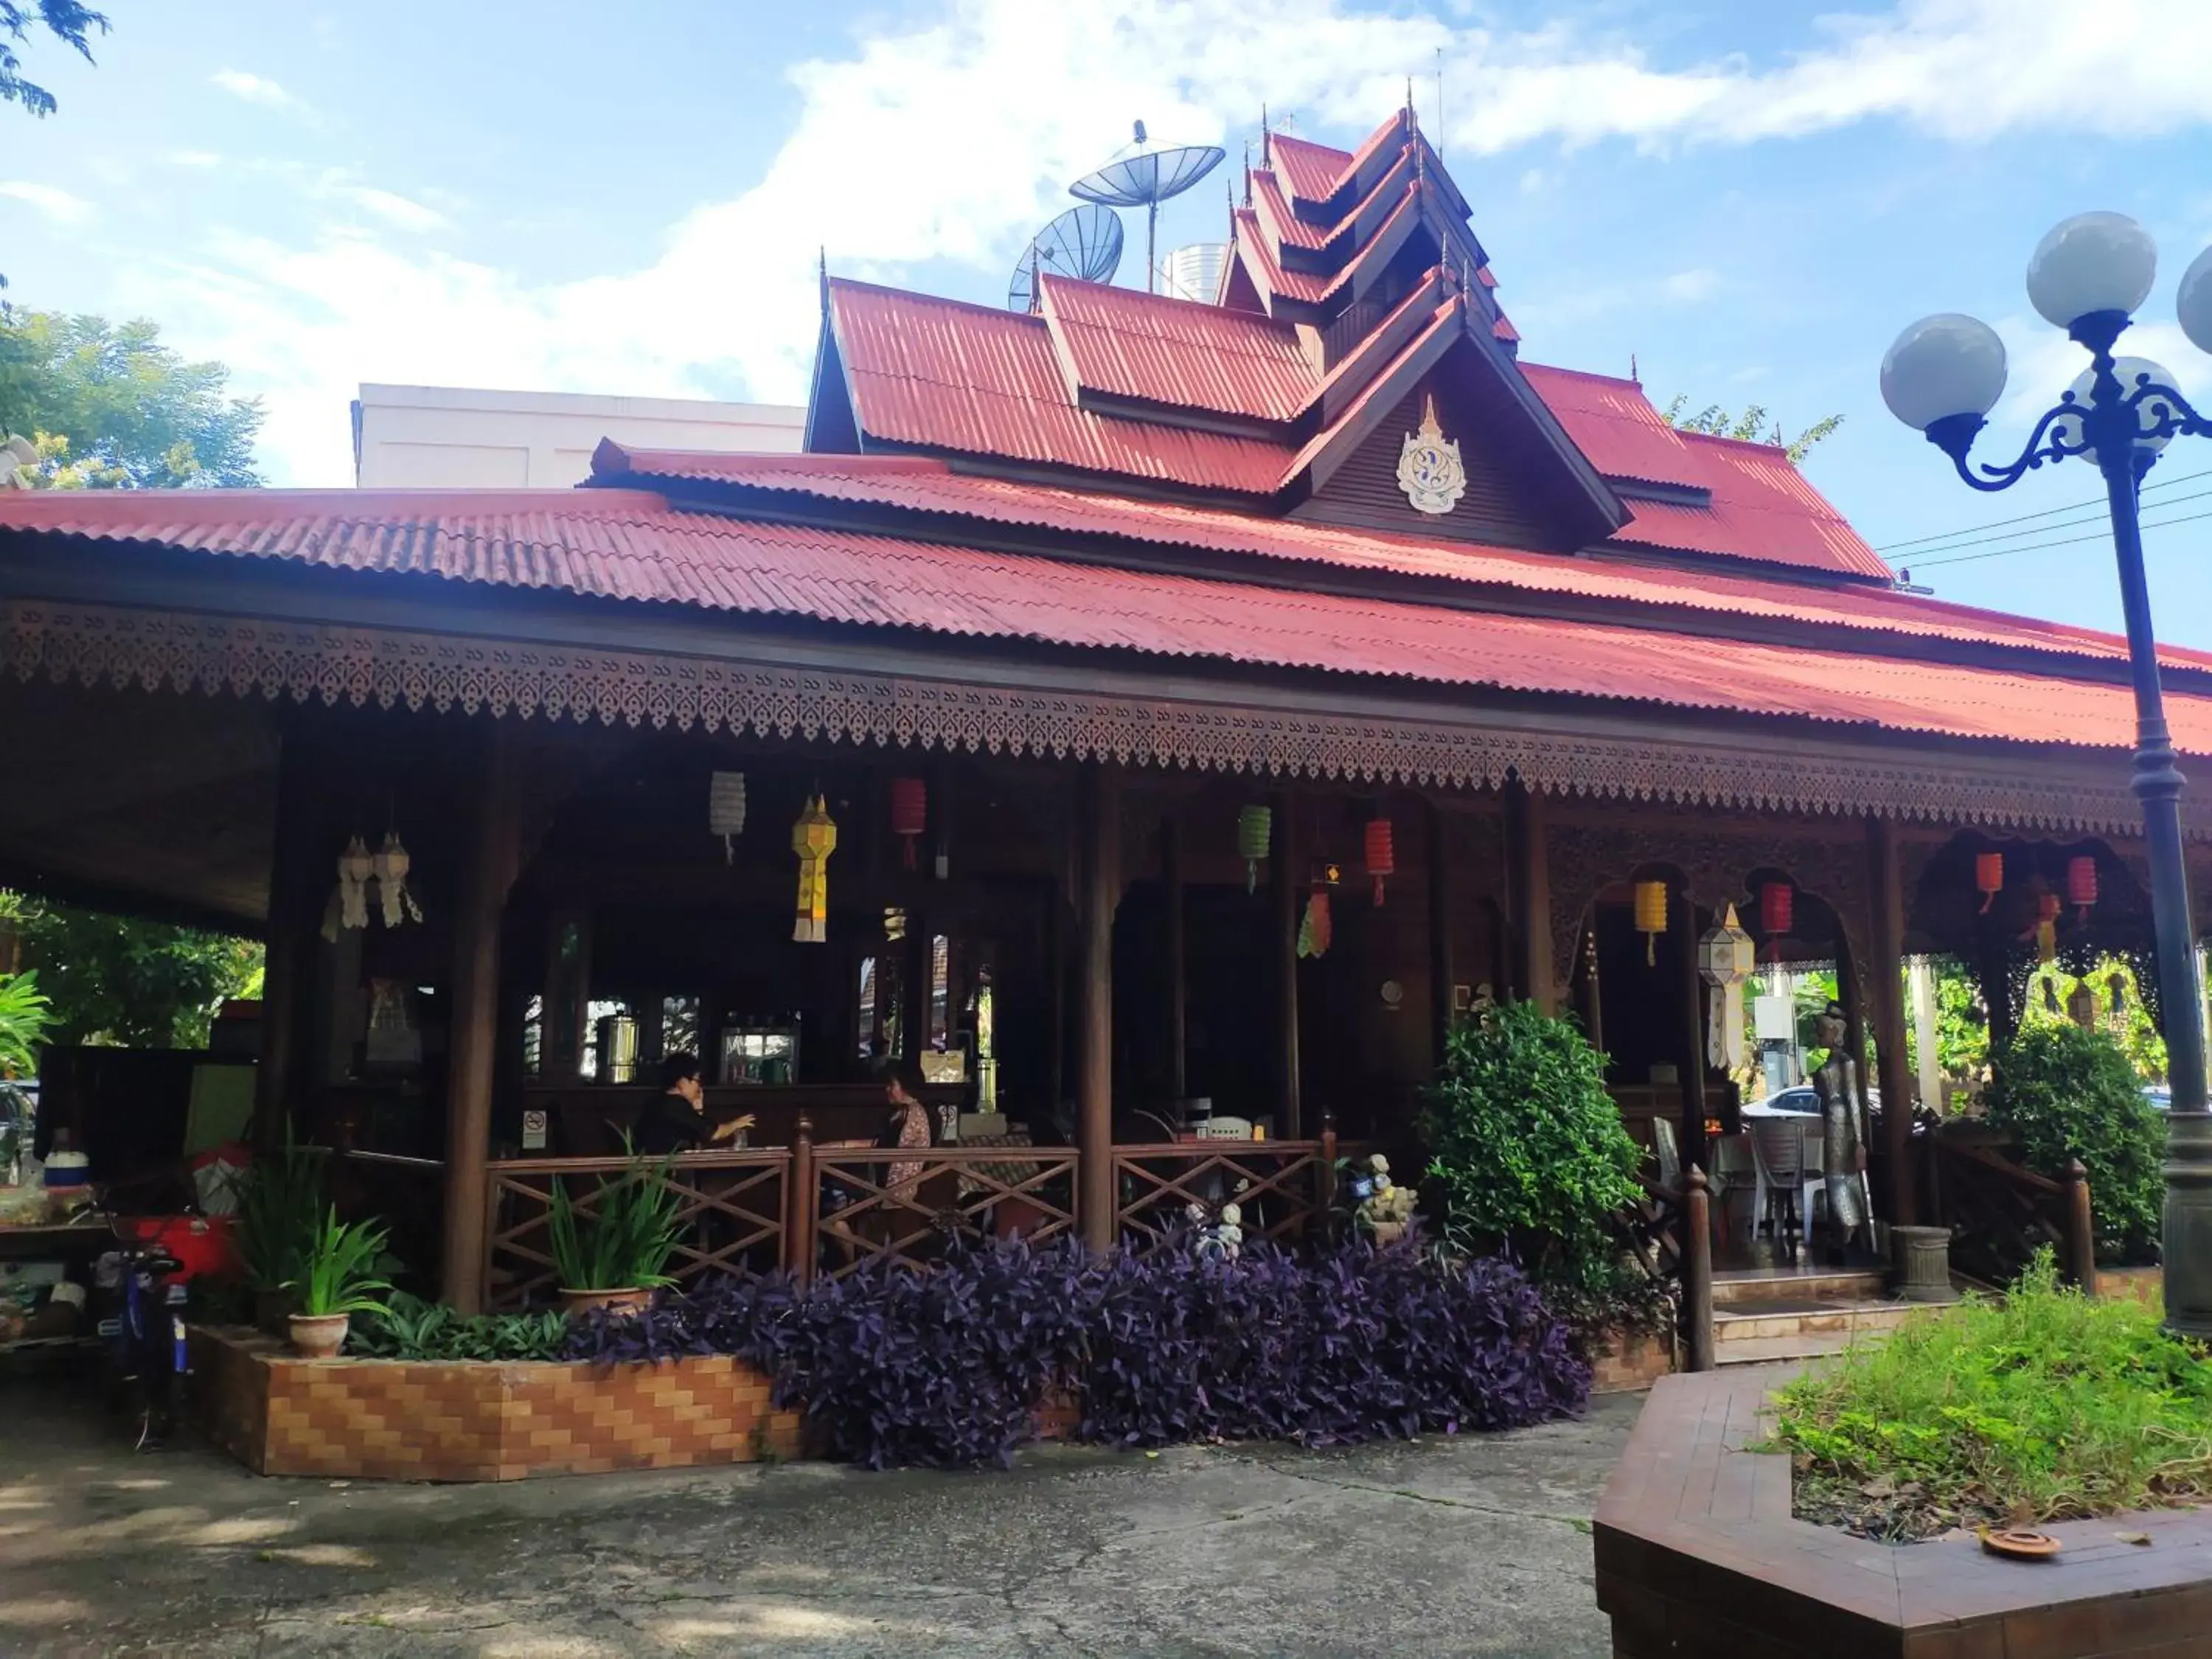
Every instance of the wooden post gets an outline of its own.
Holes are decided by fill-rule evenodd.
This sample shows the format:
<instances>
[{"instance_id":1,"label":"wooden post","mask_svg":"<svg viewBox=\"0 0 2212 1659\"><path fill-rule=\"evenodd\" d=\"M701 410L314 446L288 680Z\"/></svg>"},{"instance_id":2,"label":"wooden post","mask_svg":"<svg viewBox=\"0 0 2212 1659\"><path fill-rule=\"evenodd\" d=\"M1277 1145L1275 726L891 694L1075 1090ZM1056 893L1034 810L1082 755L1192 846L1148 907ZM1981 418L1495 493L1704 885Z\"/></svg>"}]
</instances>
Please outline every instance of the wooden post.
<instances>
[{"instance_id":1,"label":"wooden post","mask_svg":"<svg viewBox=\"0 0 2212 1659\"><path fill-rule=\"evenodd\" d=\"M1084 1238L1090 1248L1103 1251L1114 1243L1116 1216L1113 1155L1113 933L1120 891L1120 792L1118 775L1110 763L1100 763L1087 773L1082 836L1085 854L1081 875L1082 930L1079 1005L1081 1036L1078 1094L1079 1218Z\"/></svg>"},{"instance_id":2,"label":"wooden post","mask_svg":"<svg viewBox=\"0 0 2212 1659\"><path fill-rule=\"evenodd\" d=\"M2068 1276L2087 1295L2094 1297L2098 1292L2093 1203L2085 1167L2076 1158L2069 1160L2063 1180L2064 1224L2068 1261L2065 1265Z\"/></svg>"},{"instance_id":3,"label":"wooden post","mask_svg":"<svg viewBox=\"0 0 2212 1659\"><path fill-rule=\"evenodd\" d=\"M1919 1221L1912 1154L1911 1072L1908 1063L1904 998L1903 909L1898 852L1893 827L1887 819L1874 817L1867 819L1871 959L1867 966L1891 1189L1892 1224L1912 1225Z\"/></svg>"},{"instance_id":4,"label":"wooden post","mask_svg":"<svg viewBox=\"0 0 2212 1659\"><path fill-rule=\"evenodd\" d=\"M1449 1033L1455 1016L1453 993L1455 976L1451 924L1450 890L1446 814L1438 804L1432 800L1426 803L1426 824L1429 854L1428 883L1429 886L1428 924L1431 999L1432 1053L1434 1067L1440 1071L1444 1064Z\"/></svg>"},{"instance_id":5,"label":"wooden post","mask_svg":"<svg viewBox=\"0 0 2212 1659\"><path fill-rule=\"evenodd\" d=\"M1603 1005L1595 928L1595 914L1593 908L1591 927L1583 937L1580 946L1585 951L1584 975L1584 1008L1585 1034L1592 1046L1602 1052L1605 1048Z\"/></svg>"},{"instance_id":6,"label":"wooden post","mask_svg":"<svg viewBox=\"0 0 2212 1659\"><path fill-rule=\"evenodd\" d=\"M1338 1144L1334 1113L1324 1109L1321 1124L1319 1161L1316 1169L1316 1189L1318 1234L1325 1239L1334 1235L1334 1212L1338 1194L1337 1171Z\"/></svg>"},{"instance_id":7,"label":"wooden post","mask_svg":"<svg viewBox=\"0 0 2212 1659\"><path fill-rule=\"evenodd\" d=\"M1276 828L1273 875L1279 984L1278 1014L1279 1031L1278 1080L1282 1120L1275 1131L1285 1139L1303 1138L1299 1041L1297 938L1299 921L1299 884L1296 870L1298 851L1295 819L1295 796L1286 789L1276 797L1275 806Z\"/></svg>"},{"instance_id":8,"label":"wooden post","mask_svg":"<svg viewBox=\"0 0 2212 1659\"><path fill-rule=\"evenodd\" d=\"M516 873L519 839L514 785L514 760L504 726L495 719L486 726L453 921L454 957L447 1099L446 1188L441 1273L443 1299L459 1312L474 1315L483 1304L489 1201L488 1174L493 1075L496 1048L501 925L507 896Z\"/></svg>"},{"instance_id":9,"label":"wooden post","mask_svg":"<svg viewBox=\"0 0 2212 1659\"><path fill-rule=\"evenodd\" d=\"M1545 798L1515 781L1506 789L1507 837L1511 863L1509 924L1516 945L1515 975L1520 995L1548 1014L1556 1012L1556 981L1553 951Z\"/></svg>"},{"instance_id":10,"label":"wooden post","mask_svg":"<svg viewBox=\"0 0 2212 1659\"><path fill-rule=\"evenodd\" d=\"M1063 883L1056 879L1048 881L1044 887L1043 950L1048 1006L1046 1064L1048 1121L1058 1122L1062 1104L1069 1098L1066 1058L1067 976L1066 926L1067 897Z\"/></svg>"},{"instance_id":11,"label":"wooden post","mask_svg":"<svg viewBox=\"0 0 2212 1659\"><path fill-rule=\"evenodd\" d=\"M1170 1067L1170 1096L1178 1111L1188 1092L1187 1068L1187 1013L1188 1010L1185 872L1182 823L1179 812L1171 812L1163 824L1163 868L1166 914L1167 1038Z\"/></svg>"},{"instance_id":12,"label":"wooden post","mask_svg":"<svg viewBox=\"0 0 2212 1659\"><path fill-rule=\"evenodd\" d=\"M784 1264L802 1287L810 1283L816 1266L817 1247L816 1211L818 1200L818 1178L815 1176L811 1118L803 1110L797 1120L787 1172L787 1230L784 1243Z\"/></svg>"},{"instance_id":13,"label":"wooden post","mask_svg":"<svg viewBox=\"0 0 2212 1659\"><path fill-rule=\"evenodd\" d=\"M1680 981L1686 1047L1680 1068L1682 1155L1686 1161L1701 1164L1709 1159L1705 1127L1710 1116L1707 1087L1705 985L1698 969L1698 951L1699 931L1695 898L1686 885L1679 890L1670 890L1668 937L1673 946Z\"/></svg>"},{"instance_id":14,"label":"wooden post","mask_svg":"<svg viewBox=\"0 0 2212 1659\"><path fill-rule=\"evenodd\" d=\"M301 1023L314 964L316 864L321 861L325 876L332 873L337 848L320 846L307 769L305 738L296 720L285 721L280 738L270 884L264 932L264 964L252 1137L256 1149L267 1153L282 1147L290 1124L299 1070Z\"/></svg>"},{"instance_id":15,"label":"wooden post","mask_svg":"<svg viewBox=\"0 0 2212 1659\"><path fill-rule=\"evenodd\" d=\"M1715 1368L1712 1268L1709 1184L1702 1169L1692 1164L1686 1175L1684 1212L1682 1325L1686 1370L1695 1372Z\"/></svg>"}]
</instances>

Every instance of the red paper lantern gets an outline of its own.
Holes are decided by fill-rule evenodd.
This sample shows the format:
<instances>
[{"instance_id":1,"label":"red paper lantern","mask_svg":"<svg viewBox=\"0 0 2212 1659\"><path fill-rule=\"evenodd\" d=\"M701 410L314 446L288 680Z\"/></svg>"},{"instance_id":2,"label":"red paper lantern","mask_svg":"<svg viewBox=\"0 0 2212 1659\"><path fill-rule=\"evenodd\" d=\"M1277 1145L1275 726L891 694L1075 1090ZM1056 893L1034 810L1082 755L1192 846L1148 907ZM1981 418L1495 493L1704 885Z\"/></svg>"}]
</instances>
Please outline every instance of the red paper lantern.
<instances>
[{"instance_id":1,"label":"red paper lantern","mask_svg":"<svg viewBox=\"0 0 2212 1659\"><path fill-rule=\"evenodd\" d=\"M2077 921L2087 923L2089 910L2099 898L2099 884L2096 861L2093 856L2081 855L2069 860L2067 878L2068 900L2077 908Z\"/></svg>"},{"instance_id":2,"label":"red paper lantern","mask_svg":"<svg viewBox=\"0 0 2212 1659\"><path fill-rule=\"evenodd\" d=\"M2004 860L2002 852L1985 852L1977 855L1975 862L1976 884L1983 897L1979 910L1983 913L1989 912L1996 897L2004 886Z\"/></svg>"},{"instance_id":3,"label":"red paper lantern","mask_svg":"<svg viewBox=\"0 0 2212 1659\"><path fill-rule=\"evenodd\" d=\"M1762 884L1759 893L1761 931L1771 939L1789 934L1794 921L1794 887L1787 882L1776 881Z\"/></svg>"},{"instance_id":4,"label":"red paper lantern","mask_svg":"<svg viewBox=\"0 0 2212 1659\"><path fill-rule=\"evenodd\" d=\"M1365 865L1367 872L1374 880L1374 903L1379 907L1384 902L1384 878L1395 873L1395 855L1393 826L1388 817L1377 817L1366 823L1364 833Z\"/></svg>"},{"instance_id":5,"label":"red paper lantern","mask_svg":"<svg viewBox=\"0 0 2212 1659\"><path fill-rule=\"evenodd\" d=\"M916 868L916 842L927 828L927 790L923 779L902 776L891 781L890 813L892 832L904 839L904 866L908 871Z\"/></svg>"}]
</instances>

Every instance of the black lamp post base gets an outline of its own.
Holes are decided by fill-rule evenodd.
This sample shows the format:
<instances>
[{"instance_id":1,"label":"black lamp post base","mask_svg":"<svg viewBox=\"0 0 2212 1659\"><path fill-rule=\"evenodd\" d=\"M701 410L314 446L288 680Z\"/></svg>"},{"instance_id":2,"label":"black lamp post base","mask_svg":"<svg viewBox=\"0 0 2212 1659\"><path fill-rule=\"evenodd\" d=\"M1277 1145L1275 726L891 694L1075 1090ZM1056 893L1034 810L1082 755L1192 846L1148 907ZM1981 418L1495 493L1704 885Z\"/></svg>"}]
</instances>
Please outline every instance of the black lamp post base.
<instances>
[{"instance_id":1,"label":"black lamp post base","mask_svg":"<svg viewBox=\"0 0 2212 1659\"><path fill-rule=\"evenodd\" d=\"M2166 1327L2179 1335L2212 1342L2212 1113L2176 1110L2167 1115L2166 1194L2163 1214L2164 1294Z\"/></svg>"}]
</instances>

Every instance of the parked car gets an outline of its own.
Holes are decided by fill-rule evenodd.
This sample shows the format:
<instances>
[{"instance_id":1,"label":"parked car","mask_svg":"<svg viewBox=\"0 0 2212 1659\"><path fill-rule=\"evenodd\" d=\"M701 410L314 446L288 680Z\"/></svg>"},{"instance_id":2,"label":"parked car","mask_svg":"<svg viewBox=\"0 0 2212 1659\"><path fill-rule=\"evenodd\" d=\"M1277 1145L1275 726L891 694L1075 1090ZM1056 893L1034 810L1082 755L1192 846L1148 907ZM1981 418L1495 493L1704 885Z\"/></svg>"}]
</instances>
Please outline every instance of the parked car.
<instances>
[{"instance_id":1,"label":"parked car","mask_svg":"<svg viewBox=\"0 0 2212 1659\"><path fill-rule=\"evenodd\" d=\"M1741 1114L1747 1118L1778 1116L1820 1116L1820 1103L1817 1091L1810 1085L1800 1085L1781 1091L1761 1100L1743 1104ZM1869 1111L1879 1113L1882 1104L1878 1089L1869 1087L1867 1093Z\"/></svg>"},{"instance_id":2,"label":"parked car","mask_svg":"<svg viewBox=\"0 0 2212 1659\"><path fill-rule=\"evenodd\" d=\"M2172 1104L2171 1086L2165 1085L2146 1085L2142 1091L2142 1098L2155 1109L2162 1112L2170 1110Z\"/></svg>"}]
</instances>

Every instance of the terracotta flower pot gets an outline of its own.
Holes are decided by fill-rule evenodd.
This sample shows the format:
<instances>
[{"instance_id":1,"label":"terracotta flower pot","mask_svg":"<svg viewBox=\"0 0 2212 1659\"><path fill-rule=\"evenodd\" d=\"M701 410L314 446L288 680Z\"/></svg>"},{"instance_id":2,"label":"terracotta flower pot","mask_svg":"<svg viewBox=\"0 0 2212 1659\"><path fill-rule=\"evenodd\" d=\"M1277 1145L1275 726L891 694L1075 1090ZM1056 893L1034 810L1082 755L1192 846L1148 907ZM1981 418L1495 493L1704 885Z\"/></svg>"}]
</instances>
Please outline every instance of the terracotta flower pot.
<instances>
[{"instance_id":1,"label":"terracotta flower pot","mask_svg":"<svg viewBox=\"0 0 2212 1659\"><path fill-rule=\"evenodd\" d=\"M348 1315L309 1316L295 1313L289 1316L289 1330L292 1345L302 1357L316 1360L334 1358L341 1349L350 1322Z\"/></svg>"},{"instance_id":2,"label":"terracotta flower pot","mask_svg":"<svg viewBox=\"0 0 2212 1659\"><path fill-rule=\"evenodd\" d=\"M599 1309L622 1313L635 1312L645 1307L650 1299L651 1291L640 1288L599 1290L573 1289L562 1287L557 1292L562 1311L574 1318Z\"/></svg>"}]
</instances>

